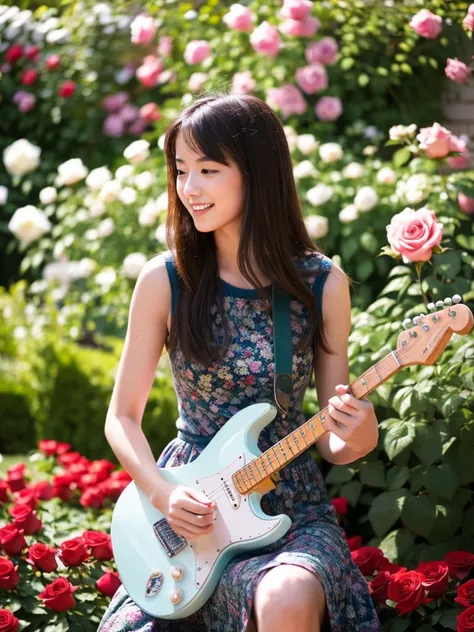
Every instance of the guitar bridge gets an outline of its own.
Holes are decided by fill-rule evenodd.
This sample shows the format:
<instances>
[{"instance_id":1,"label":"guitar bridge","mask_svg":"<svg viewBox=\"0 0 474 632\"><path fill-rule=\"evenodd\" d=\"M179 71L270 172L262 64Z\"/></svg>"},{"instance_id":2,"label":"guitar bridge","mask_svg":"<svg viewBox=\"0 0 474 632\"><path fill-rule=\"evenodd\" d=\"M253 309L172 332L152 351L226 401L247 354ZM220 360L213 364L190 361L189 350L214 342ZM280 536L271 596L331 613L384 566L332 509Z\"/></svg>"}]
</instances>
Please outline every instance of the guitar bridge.
<instances>
[{"instance_id":1,"label":"guitar bridge","mask_svg":"<svg viewBox=\"0 0 474 632\"><path fill-rule=\"evenodd\" d=\"M155 534L165 550L165 551L170 558L177 554L186 547L187 543L186 539L175 532L165 518L162 519L153 524L153 530Z\"/></svg>"}]
</instances>

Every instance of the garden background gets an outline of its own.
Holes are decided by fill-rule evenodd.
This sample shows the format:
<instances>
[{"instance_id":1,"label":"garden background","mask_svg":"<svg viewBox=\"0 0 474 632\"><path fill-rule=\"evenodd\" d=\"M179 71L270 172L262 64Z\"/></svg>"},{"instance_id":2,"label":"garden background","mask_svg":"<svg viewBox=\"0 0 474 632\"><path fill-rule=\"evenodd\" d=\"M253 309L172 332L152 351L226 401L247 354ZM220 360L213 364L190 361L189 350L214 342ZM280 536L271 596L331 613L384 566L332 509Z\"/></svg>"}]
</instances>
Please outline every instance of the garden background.
<instances>
[{"instance_id":1,"label":"garden background","mask_svg":"<svg viewBox=\"0 0 474 632\"><path fill-rule=\"evenodd\" d=\"M167 248L164 224L167 205L163 134L171 119L198 94L214 90L253 94L267 101L282 119L294 162L294 173L311 237L354 279L352 332L350 338L351 380L396 347L399 333L432 302L441 310L456 294L474 308L474 196L472 144L467 134L474 134L473 44L474 6L466 2L371 0L305 0L230 2L226 1L106 3L63 1L46 5L25 0L20 5L0 5L0 148L3 154L0 175L0 454L0 630L94 630L120 580L113 563L108 533L113 505L130 478L118 466L104 436L104 423L125 332L131 293L145 261ZM353 556L370 583L385 631L474 630L474 509L471 501L474 479L474 344L472 335L455 336L434 366L405 368L371 395L380 424L379 448L348 467L320 463ZM166 354L160 362L142 424L156 457L176 432L177 409ZM308 417L318 411L316 392L310 387L304 402Z\"/></svg>"}]
</instances>

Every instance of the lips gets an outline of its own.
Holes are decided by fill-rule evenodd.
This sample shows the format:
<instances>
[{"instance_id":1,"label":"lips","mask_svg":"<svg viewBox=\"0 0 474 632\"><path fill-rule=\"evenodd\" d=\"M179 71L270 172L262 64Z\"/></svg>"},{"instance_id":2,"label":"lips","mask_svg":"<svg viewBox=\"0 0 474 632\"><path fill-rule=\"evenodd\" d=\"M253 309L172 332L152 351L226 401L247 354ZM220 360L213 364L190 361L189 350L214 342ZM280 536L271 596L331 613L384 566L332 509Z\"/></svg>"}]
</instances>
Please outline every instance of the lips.
<instances>
[{"instance_id":1,"label":"lips","mask_svg":"<svg viewBox=\"0 0 474 632\"><path fill-rule=\"evenodd\" d=\"M211 207L215 205L212 203L208 203L210 204L192 205L193 212L202 212L207 210L211 208Z\"/></svg>"}]
</instances>

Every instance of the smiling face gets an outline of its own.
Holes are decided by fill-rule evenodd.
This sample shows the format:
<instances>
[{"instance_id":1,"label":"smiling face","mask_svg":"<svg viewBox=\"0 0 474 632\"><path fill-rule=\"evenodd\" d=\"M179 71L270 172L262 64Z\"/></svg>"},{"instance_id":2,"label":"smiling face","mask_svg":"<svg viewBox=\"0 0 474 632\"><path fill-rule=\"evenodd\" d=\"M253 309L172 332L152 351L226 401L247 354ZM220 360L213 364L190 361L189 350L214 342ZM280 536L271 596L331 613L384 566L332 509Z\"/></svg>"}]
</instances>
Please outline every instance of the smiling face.
<instances>
[{"instance_id":1,"label":"smiling face","mask_svg":"<svg viewBox=\"0 0 474 632\"><path fill-rule=\"evenodd\" d=\"M202 232L223 231L227 232L230 230L238 232L244 203L245 189L243 176L237 164L229 157L226 165L196 153L185 142L181 130L176 137L176 166L177 170L176 185L177 193L182 203L190 214L198 231ZM209 204L213 205L207 209L202 208Z\"/></svg>"}]
</instances>

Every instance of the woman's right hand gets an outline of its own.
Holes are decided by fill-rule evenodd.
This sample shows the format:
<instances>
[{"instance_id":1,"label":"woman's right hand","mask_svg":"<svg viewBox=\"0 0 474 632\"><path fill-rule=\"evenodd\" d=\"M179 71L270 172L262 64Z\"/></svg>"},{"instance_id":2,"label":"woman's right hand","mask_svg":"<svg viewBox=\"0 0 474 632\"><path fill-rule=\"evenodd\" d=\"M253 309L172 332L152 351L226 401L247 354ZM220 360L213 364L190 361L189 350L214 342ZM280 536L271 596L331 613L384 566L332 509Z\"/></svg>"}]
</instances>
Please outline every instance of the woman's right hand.
<instances>
[{"instance_id":1,"label":"woman's right hand","mask_svg":"<svg viewBox=\"0 0 474 632\"><path fill-rule=\"evenodd\" d=\"M211 501L201 492L192 488L179 485L171 487L164 496L159 503L152 499L152 503L162 512L175 532L184 537L188 540L211 533L214 528L214 522L216 515L216 506L215 502Z\"/></svg>"}]
</instances>

